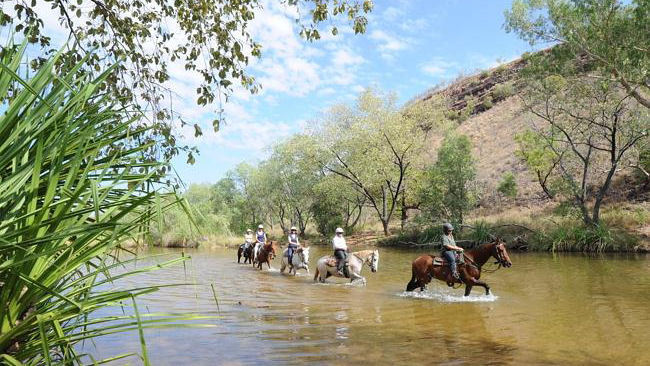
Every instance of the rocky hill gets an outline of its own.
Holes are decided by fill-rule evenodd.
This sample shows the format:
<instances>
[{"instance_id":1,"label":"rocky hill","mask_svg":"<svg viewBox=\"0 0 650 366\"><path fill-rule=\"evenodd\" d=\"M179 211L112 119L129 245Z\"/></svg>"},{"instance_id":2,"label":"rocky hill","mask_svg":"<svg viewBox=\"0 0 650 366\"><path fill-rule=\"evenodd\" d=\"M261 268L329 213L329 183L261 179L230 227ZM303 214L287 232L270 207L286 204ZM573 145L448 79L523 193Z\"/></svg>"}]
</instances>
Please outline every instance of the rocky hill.
<instances>
[{"instance_id":1,"label":"rocky hill","mask_svg":"<svg viewBox=\"0 0 650 366\"><path fill-rule=\"evenodd\" d=\"M501 215L510 209L510 216L529 216L558 204L547 199L539 185L535 176L516 155L517 146L514 136L534 126L535 120L533 116L526 112L520 93L523 87L519 75L526 62L521 58L509 63L465 77L460 78L444 88L433 89L414 99L412 103L429 103L436 94L444 96L448 104L448 117L456 122L456 131L469 137L472 142L474 156L477 161L477 177L476 188L480 194L479 209L475 212L474 216L484 216L496 212ZM650 211L650 194L647 185L643 188L630 172L621 172L611 187L608 200L611 208L625 210L647 216ZM499 183L506 172L512 172L516 178L518 194L516 200L505 200L496 193ZM650 240L650 220L642 219L635 219L635 224L623 225L646 240ZM444 136L440 134L430 133L429 156L431 163L435 161L438 148Z\"/></svg>"}]
</instances>

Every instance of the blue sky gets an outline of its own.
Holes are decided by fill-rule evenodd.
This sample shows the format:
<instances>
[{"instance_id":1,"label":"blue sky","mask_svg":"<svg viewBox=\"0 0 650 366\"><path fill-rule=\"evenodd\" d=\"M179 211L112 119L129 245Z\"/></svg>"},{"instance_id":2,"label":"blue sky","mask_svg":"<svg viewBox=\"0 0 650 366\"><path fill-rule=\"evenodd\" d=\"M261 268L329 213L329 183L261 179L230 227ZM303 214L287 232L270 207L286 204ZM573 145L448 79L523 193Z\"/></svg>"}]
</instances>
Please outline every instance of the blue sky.
<instances>
[{"instance_id":1,"label":"blue sky","mask_svg":"<svg viewBox=\"0 0 650 366\"><path fill-rule=\"evenodd\" d=\"M438 84L515 58L531 49L528 45L503 30L504 11L510 7L511 0L375 0L374 10L368 17L369 23L365 35L354 35L348 26L339 27L339 35L335 36L323 31L323 39L312 43L299 38L295 10L282 5L280 0L259 0L263 4L249 28L253 37L262 44L263 57L250 63L248 70L262 85L262 91L254 96L242 89L235 89L228 103L224 104L226 123L217 134L212 130L212 121L219 106L199 107L195 104L197 86L202 82L198 74L185 70L182 63L178 61L169 65L171 79L166 86L174 91L172 106L184 119L201 125L204 135L198 138L193 137L194 128L177 129L183 143L197 146L200 152L194 165L187 165L185 156L179 156L172 163L184 183L212 183L223 177L227 171L241 162L255 164L266 157L272 144L306 127L332 104L353 102L357 94L368 86L397 93L400 102L405 102ZM58 17L43 16L45 32L52 36L54 45L63 44L68 36ZM37 10L44 15L51 13L48 3L38 1ZM7 29L0 29L0 35L8 36ZM4 11L11 12L11 8L2 6Z\"/></svg>"},{"instance_id":2,"label":"blue sky","mask_svg":"<svg viewBox=\"0 0 650 366\"><path fill-rule=\"evenodd\" d=\"M252 32L263 45L263 58L250 67L250 71L262 83L263 91L255 96L239 90L225 107L227 123L216 135L210 131L211 113L200 114L205 135L198 139L192 138L190 132L185 142L197 145L201 152L194 165L186 165L184 156L174 160L174 166L185 183L202 183L215 182L224 176L225 172L244 161L254 164L267 156L269 146L276 141L301 130L320 113L333 104L353 101L358 92L368 86L396 92L401 102L405 102L439 83L453 79L462 73L471 73L516 58L531 47L503 30L504 11L510 7L511 0L429 0L397 1L377 0L365 35L356 35L343 31L336 37L329 37L313 43L301 41L290 12L269 2L258 15Z\"/></svg>"}]
</instances>

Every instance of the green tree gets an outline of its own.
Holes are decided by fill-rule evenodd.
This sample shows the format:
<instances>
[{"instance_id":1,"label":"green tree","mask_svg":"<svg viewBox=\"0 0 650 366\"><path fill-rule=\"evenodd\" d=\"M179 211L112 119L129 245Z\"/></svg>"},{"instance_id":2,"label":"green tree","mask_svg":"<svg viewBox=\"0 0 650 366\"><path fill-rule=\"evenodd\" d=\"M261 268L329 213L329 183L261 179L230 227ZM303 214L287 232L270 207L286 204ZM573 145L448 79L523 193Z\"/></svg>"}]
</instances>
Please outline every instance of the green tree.
<instances>
[{"instance_id":1,"label":"green tree","mask_svg":"<svg viewBox=\"0 0 650 366\"><path fill-rule=\"evenodd\" d=\"M324 117L314 135L318 148L313 157L323 171L337 175L347 181L349 186L364 197L367 205L374 210L383 227L384 234L389 235L389 223L399 204L405 185L412 172L422 165L417 161L421 158L427 129L421 127L433 121L424 119L421 113L416 114L419 118L409 118L396 107L394 95L383 95L367 89L359 97L355 106L341 105L333 107Z\"/></svg>"},{"instance_id":2,"label":"green tree","mask_svg":"<svg viewBox=\"0 0 650 366\"><path fill-rule=\"evenodd\" d=\"M590 76L605 80L616 79L627 92L646 108L650 108L650 9L650 1L644 0L623 1L619 0L515 0L510 11L506 11L506 29L515 33L533 45L538 43L559 44L549 52L537 54L534 64L538 71L568 74L590 70Z\"/></svg>"},{"instance_id":3,"label":"green tree","mask_svg":"<svg viewBox=\"0 0 650 366\"><path fill-rule=\"evenodd\" d=\"M558 155L547 144L543 139L539 139L538 134L531 130L528 130L514 136L518 146L515 154L526 163L528 169L535 173L537 180L546 196L551 199L554 198L555 192L551 187L553 182L550 181L556 176L554 174L558 163L562 158L563 155Z\"/></svg>"},{"instance_id":4,"label":"green tree","mask_svg":"<svg viewBox=\"0 0 650 366\"><path fill-rule=\"evenodd\" d=\"M53 52L50 34L44 33L44 21L46 17L58 16L75 44L61 51L55 66L62 70L99 74L108 66L122 60L102 83L102 88L111 93L116 100L127 106L140 105L145 111L151 111L149 124L153 123L154 128L148 138L160 142L151 145L152 155L161 150L168 156L184 150L189 152L188 161L193 162L192 149L178 145L171 128L171 121L179 114L170 108L168 84L171 62L182 61L186 70L196 71L203 83L197 88L197 105L210 105L230 94L233 85L238 84L255 93L260 86L245 68L250 61L261 56L262 46L249 34L249 25L262 5L262 0L229 1L225 0L208 1L168 0L34 0L30 2L19 0L4 1L0 14L0 26L12 28L15 32L24 34L28 41L41 46L43 55ZM302 26L301 36L310 41L319 39L325 23L332 34L338 33L337 24L348 23L356 33L364 33L367 22L365 15L372 10L372 0L276 0L298 14L307 14L297 20ZM31 62L35 69L46 60L43 56ZM87 56L87 62L78 69L77 61ZM218 129L221 117L214 120L214 129ZM196 135L202 134L198 124L194 124ZM187 124L182 118L178 118L179 124Z\"/></svg>"},{"instance_id":5,"label":"green tree","mask_svg":"<svg viewBox=\"0 0 650 366\"><path fill-rule=\"evenodd\" d=\"M425 195L428 205L427 209L431 216L438 218L443 217L459 224L463 224L465 213L473 206L473 198L470 186L476 175L475 162L471 153L471 143L467 136L451 133L445 138L439 151L437 161L428 174L428 183L424 189L428 191Z\"/></svg>"},{"instance_id":6,"label":"green tree","mask_svg":"<svg viewBox=\"0 0 650 366\"><path fill-rule=\"evenodd\" d=\"M580 209L585 224L598 225L600 217L600 208L616 174L625 168L624 164L636 148L647 144L650 127L650 110L642 107L628 94L626 88L616 81L608 81L595 80L584 76L566 77L554 75L539 81L530 81L524 97L527 109L539 119L536 124L536 138L558 158L556 170L566 189L565 194L569 196L576 207Z\"/></svg>"}]
</instances>

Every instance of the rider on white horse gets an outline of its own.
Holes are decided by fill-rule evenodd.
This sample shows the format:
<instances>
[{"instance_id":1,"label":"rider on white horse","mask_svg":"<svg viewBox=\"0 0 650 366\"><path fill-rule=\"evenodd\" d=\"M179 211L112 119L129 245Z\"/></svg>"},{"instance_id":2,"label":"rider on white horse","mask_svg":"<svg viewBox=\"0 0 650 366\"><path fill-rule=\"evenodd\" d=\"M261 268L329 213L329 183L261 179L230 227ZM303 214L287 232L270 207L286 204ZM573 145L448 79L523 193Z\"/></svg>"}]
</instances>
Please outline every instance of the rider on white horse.
<instances>
[{"instance_id":1,"label":"rider on white horse","mask_svg":"<svg viewBox=\"0 0 650 366\"><path fill-rule=\"evenodd\" d=\"M290 271L291 272L293 265L293 257L294 251L298 249L300 246L297 232L297 228L293 225L290 229L290 233L288 236L288 243L287 252L288 260Z\"/></svg>"},{"instance_id":2,"label":"rider on white horse","mask_svg":"<svg viewBox=\"0 0 650 366\"><path fill-rule=\"evenodd\" d=\"M261 247L265 244L266 244L267 238L266 234L264 230L264 225L260 224L257 231L255 235L256 241L256 243L254 249L254 258L253 263L257 262L257 259L258 253Z\"/></svg>"},{"instance_id":3,"label":"rider on white horse","mask_svg":"<svg viewBox=\"0 0 650 366\"><path fill-rule=\"evenodd\" d=\"M253 236L253 232L251 229L247 229L246 232L245 237L244 248L247 249L253 244L254 237Z\"/></svg>"},{"instance_id":4,"label":"rider on white horse","mask_svg":"<svg viewBox=\"0 0 650 366\"><path fill-rule=\"evenodd\" d=\"M348 249L346 241L343 235L344 232L342 228L338 227L335 231L335 235L332 241L334 252L334 256L337 260L337 266L338 274L343 277L349 277L348 272L346 268L347 256Z\"/></svg>"}]
</instances>

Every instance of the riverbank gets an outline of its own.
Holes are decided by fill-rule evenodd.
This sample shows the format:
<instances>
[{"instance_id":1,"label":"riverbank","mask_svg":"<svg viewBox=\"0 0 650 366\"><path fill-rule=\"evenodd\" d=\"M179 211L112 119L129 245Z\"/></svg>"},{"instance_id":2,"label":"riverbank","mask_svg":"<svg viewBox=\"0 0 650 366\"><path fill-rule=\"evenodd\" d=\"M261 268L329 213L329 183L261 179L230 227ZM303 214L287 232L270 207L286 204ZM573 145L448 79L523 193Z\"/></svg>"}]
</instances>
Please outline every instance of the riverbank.
<instances>
[{"instance_id":1,"label":"riverbank","mask_svg":"<svg viewBox=\"0 0 650 366\"><path fill-rule=\"evenodd\" d=\"M529 251L576 252L650 252L650 203L643 201L621 203L603 208L601 224L595 227L587 227L581 220L578 213L571 208L561 204L550 202L528 206L515 206L496 212L492 209L479 209L474 211L465 224L456 233L457 240L463 245L470 247L490 240L494 237L502 237L510 248ZM413 227L402 232L379 241L379 245L412 247L416 246L436 246L441 233L438 227L423 228Z\"/></svg>"}]
</instances>

